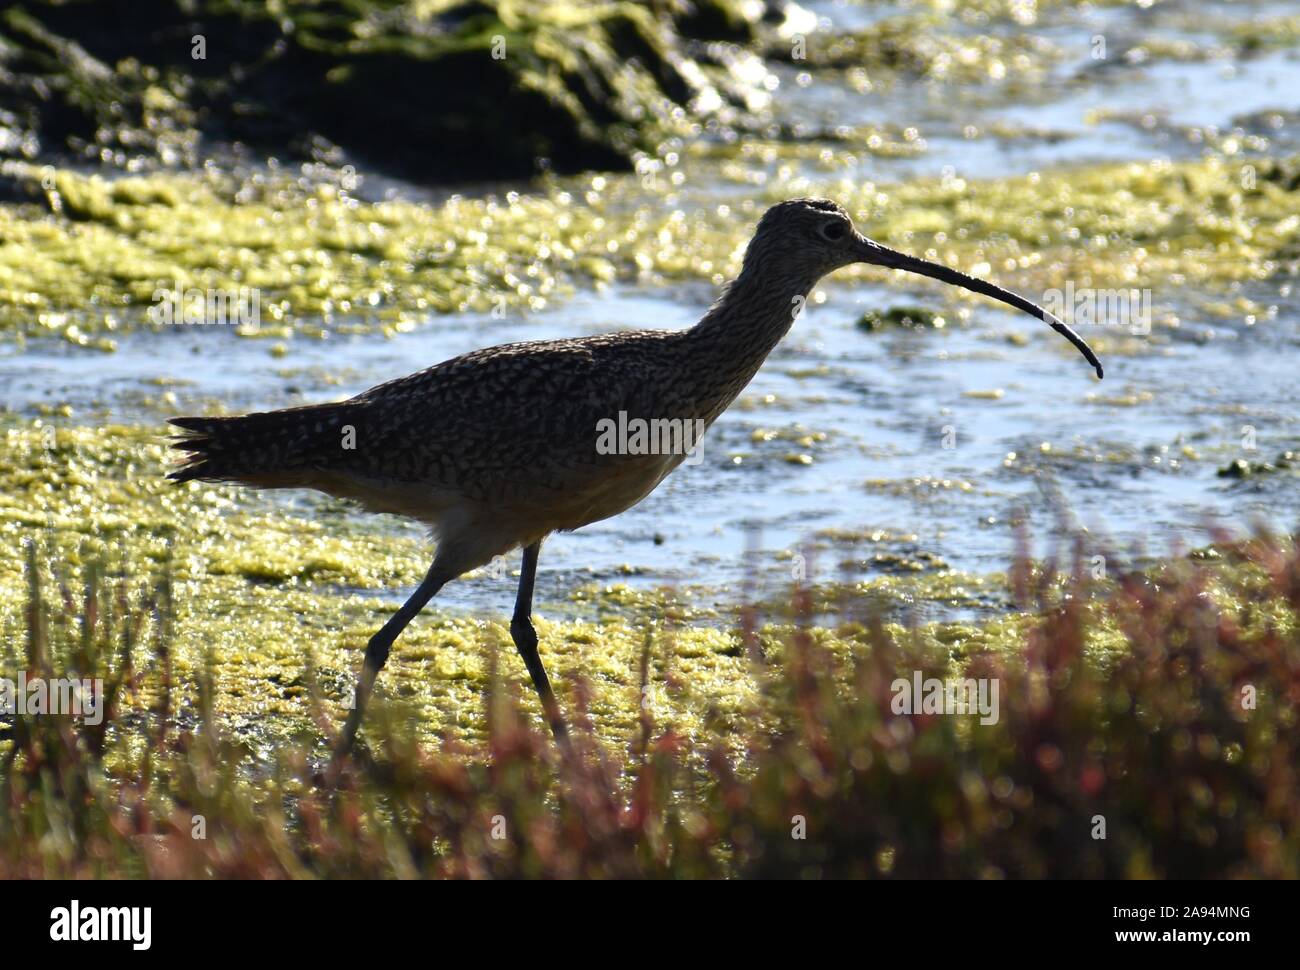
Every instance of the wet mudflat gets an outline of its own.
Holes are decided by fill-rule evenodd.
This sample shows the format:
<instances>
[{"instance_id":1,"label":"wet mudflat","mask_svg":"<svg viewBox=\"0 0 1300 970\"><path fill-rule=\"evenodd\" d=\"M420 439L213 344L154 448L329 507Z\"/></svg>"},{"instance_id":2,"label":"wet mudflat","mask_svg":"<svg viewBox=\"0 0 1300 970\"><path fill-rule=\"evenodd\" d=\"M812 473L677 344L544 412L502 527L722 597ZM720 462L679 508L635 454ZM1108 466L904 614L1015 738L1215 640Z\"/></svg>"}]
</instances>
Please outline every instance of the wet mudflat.
<instances>
[{"instance_id":1,"label":"wet mudflat","mask_svg":"<svg viewBox=\"0 0 1300 970\"><path fill-rule=\"evenodd\" d=\"M163 474L162 424L168 414L267 408L339 397L479 346L624 328L689 326L711 302L765 203L811 193L844 200L867 231L899 248L946 259L1040 301L1055 286L1149 290L1150 317L1081 327L1108 365L1100 384L1066 345L1035 320L900 278L847 273L827 281L749 389L704 440L704 456L624 516L548 542L537 587L542 614L571 620L580 640L613 618L678 599L730 658L735 606L744 595L782 600L804 555L815 577L871 588L891 619L971 621L1005 618L1011 605L1000 581L1022 522L1045 555L1083 529L1109 557L1141 562L1207 543L1206 522L1291 528L1299 489L1293 359L1299 343L1291 280L1296 251L1297 30L1284 4L1194 3L993 10L990 27L973 4L953 16L929 5L812 4L822 27L807 36L813 56L774 65L772 139L701 134L646 162L642 173L475 187L452 199L402 181L303 169L279 203L273 185L287 173L251 166L195 200L191 176L153 175L117 196L70 170L60 188L78 221L8 209L9 230L46 258L36 273L67 304L0 344L0 399L7 445L8 534L40 525L57 549L101 542L158 562L164 546L193 568L189 635L247 663L246 705L271 664L297 665L301 616L325 605L338 615L323 627L341 675L378 615L404 597L427 555L418 526L358 516L312 495L255 495L201 485L170 494L145 482ZM412 687L430 704L477 680L475 617L505 617L517 561L448 587L437 602L448 616L410 655L442 672L437 687ZM153 285L179 267L199 287L264 278L259 326L151 326L141 305L103 312L101 297ZM816 57L819 45L892 19L904 53L930 28L945 46L920 75L862 55L863 68ZM3 568L5 614L17 615L22 587L19 561ZM29 500L57 466L71 475L38 513ZM263 226L245 225L248 199L265 202ZM294 221L302 197L316 197L321 216ZM459 247L439 249L454 227Z\"/></svg>"}]
</instances>

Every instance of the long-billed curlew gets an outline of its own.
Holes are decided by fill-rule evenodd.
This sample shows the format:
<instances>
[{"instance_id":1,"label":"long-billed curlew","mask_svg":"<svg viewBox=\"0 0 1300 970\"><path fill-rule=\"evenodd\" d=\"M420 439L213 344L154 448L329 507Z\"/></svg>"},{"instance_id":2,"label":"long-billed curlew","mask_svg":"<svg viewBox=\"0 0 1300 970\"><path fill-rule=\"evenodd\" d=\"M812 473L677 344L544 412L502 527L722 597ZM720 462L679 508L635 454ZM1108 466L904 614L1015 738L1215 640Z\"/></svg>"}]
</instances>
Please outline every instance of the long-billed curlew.
<instances>
[{"instance_id":1,"label":"long-billed curlew","mask_svg":"<svg viewBox=\"0 0 1300 970\"><path fill-rule=\"evenodd\" d=\"M376 678L397 636L447 582L518 546L523 548L522 571L510 629L555 734L564 737L564 725L537 648L530 607L540 546L549 533L572 530L623 512L647 496L686 456L687 447L651 454L599 446L599 428L623 416L704 430L731 404L792 325L796 312L820 278L841 267L860 262L913 272L995 298L1044 320L1072 342L1102 377L1102 365L1080 337L1042 308L991 283L882 247L858 233L844 209L827 200L799 199L776 204L765 213L746 251L741 272L699 322L687 331L632 331L572 339L512 344L474 351L412 375L381 384L345 401L230 417L182 417L171 420L185 432L174 444L186 453L186 463L168 476L177 481L227 481L265 488L310 488L361 503L368 510L406 515L429 525L437 545L432 565L414 593L369 642L339 750L350 749Z\"/></svg>"}]
</instances>

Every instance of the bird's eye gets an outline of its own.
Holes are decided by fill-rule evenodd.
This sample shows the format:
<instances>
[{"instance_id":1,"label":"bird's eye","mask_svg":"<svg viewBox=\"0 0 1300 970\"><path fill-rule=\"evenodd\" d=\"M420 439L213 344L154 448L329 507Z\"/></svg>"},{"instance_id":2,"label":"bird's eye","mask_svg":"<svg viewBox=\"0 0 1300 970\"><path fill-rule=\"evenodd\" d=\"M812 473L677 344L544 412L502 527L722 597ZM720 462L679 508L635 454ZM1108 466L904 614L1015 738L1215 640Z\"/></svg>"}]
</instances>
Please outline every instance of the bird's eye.
<instances>
[{"instance_id":1,"label":"bird's eye","mask_svg":"<svg viewBox=\"0 0 1300 970\"><path fill-rule=\"evenodd\" d=\"M822 236L827 239L833 241L838 240L844 236L846 228L843 222L839 221L834 221L826 224L822 227L821 232Z\"/></svg>"}]
</instances>

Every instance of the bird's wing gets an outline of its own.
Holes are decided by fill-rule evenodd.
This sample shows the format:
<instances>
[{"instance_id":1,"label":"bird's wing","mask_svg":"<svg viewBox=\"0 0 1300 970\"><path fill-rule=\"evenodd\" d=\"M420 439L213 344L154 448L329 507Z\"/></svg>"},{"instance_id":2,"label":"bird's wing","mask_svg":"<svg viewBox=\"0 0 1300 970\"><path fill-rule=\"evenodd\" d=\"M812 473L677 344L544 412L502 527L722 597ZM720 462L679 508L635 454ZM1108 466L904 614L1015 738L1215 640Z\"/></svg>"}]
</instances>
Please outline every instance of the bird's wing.
<instances>
[{"instance_id":1,"label":"bird's wing","mask_svg":"<svg viewBox=\"0 0 1300 970\"><path fill-rule=\"evenodd\" d=\"M625 333L585 339L523 343L475 351L426 370L370 389L351 401L364 406L357 418L355 448L339 455L339 466L353 472L407 481L436 483L484 493L514 483L562 488L585 468L599 469L620 459L597 451L597 422L618 418L619 411L648 418L664 378L663 334Z\"/></svg>"}]
</instances>

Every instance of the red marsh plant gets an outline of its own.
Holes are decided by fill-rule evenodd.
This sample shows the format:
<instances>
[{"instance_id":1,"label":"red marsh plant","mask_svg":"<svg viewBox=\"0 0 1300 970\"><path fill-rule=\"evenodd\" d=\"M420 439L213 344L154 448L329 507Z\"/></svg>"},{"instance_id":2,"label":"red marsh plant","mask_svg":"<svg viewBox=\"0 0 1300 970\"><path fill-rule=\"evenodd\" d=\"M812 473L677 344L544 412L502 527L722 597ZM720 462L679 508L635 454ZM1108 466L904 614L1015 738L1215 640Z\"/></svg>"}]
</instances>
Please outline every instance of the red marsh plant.
<instances>
[{"instance_id":1,"label":"red marsh plant","mask_svg":"<svg viewBox=\"0 0 1300 970\"><path fill-rule=\"evenodd\" d=\"M398 705L377 708L367 730L371 745L336 774L323 769L333 721L320 708L307 658L316 730L266 763L224 729L213 709L212 672L199 674L198 704L180 707L172 672L169 586L88 568L79 592L56 579L49 596L34 543L27 548L28 600L21 656L5 659L32 677L65 673L103 678L103 719L8 713L0 737L0 877L227 878L445 877L623 878L627 877L1294 878L1300 875L1300 785L1296 710L1300 690L1300 545L1262 533L1244 542L1221 535L1210 557L1181 559L1098 586L1077 557L1067 576L1021 556L1011 575L1025 618L1018 641L994 649L937 651L922 635L873 621L836 631L854 644L847 657L820 644L809 590L796 591L793 631L777 651L750 650L768 716L751 718L738 756L655 723L648 706L625 750L596 737L586 713L588 686L580 679L570 690L573 745L560 751L491 665L483 745L424 746ZM899 710L898 680L970 678L999 684L996 724L970 715ZM737 638L753 647L758 639L750 611ZM654 637L648 632L640 677L649 682Z\"/></svg>"}]
</instances>

